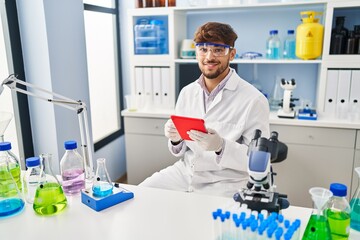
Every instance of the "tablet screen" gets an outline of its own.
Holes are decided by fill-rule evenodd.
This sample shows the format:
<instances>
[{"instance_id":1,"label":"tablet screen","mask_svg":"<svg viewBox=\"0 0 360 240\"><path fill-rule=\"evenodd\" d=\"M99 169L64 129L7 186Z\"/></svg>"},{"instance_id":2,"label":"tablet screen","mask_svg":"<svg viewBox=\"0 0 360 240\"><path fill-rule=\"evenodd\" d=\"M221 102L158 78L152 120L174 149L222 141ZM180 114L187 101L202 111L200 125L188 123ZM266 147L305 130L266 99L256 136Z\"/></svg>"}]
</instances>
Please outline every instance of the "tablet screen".
<instances>
[{"instance_id":1,"label":"tablet screen","mask_svg":"<svg viewBox=\"0 0 360 240\"><path fill-rule=\"evenodd\" d=\"M205 126L204 121L203 119L195 118L180 116L172 115L171 118L182 139L187 140L191 140L188 135L187 132L191 130L197 130L205 133L207 132Z\"/></svg>"}]
</instances>

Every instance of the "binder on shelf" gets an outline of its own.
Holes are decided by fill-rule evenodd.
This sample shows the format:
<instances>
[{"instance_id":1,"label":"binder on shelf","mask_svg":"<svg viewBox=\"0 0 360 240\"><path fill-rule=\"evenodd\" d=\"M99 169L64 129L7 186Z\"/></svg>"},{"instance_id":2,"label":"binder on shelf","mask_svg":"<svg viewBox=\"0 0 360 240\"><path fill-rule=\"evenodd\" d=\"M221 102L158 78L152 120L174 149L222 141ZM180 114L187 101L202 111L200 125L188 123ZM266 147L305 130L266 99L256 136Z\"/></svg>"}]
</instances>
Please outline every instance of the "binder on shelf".
<instances>
[{"instance_id":1,"label":"binder on shelf","mask_svg":"<svg viewBox=\"0 0 360 240\"><path fill-rule=\"evenodd\" d=\"M327 73L326 89L325 96L325 100L324 113L329 116L335 116L336 109L337 95L338 80L339 70L328 70Z\"/></svg>"},{"instance_id":2,"label":"binder on shelf","mask_svg":"<svg viewBox=\"0 0 360 240\"><path fill-rule=\"evenodd\" d=\"M140 97L144 95L144 86L143 71L143 67L135 67L135 94Z\"/></svg>"},{"instance_id":3,"label":"binder on shelf","mask_svg":"<svg viewBox=\"0 0 360 240\"><path fill-rule=\"evenodd\" d=\"M166 108L170 107L170 69L169 67L162 67L161 70L161 91L162 89L161 96L161 100L163 104L164 107Z\"/></svg>"},{"instance_id":4,"label":"binder on shelf","mask_svg":"<svg viewBox=\"0 0 360 240\"><path fill-rule=\"evenodd\" d=\"M349 99L350 95L351 74L351 70L339 70L338 83L337 91L336 112L337 117L341 119L346 119L348 116Z\"/></svg>"},{"instance_id":5,"label":"binder on shelf","mask_svg":"<svg viewBox=\"0 0 360 240\"><path fill-rule=\"evenodd\" d=\"M356 121L360 120L360 70L352 70L351 79L350 96L349 101L350 107L349 111L350 110L352 120Z\"/></svg>"},{"instance_id":6,"label":"binder on shelf","mask_svg":"<svg viewBox=\"0 0 360 240\"><path fill-rule=\"evenodd\" d=\"M161 99L161 68L159 67L153 67L152 70L153 91L153 98L154 104L156 107L160 107L162 102Z\"/></svg>"},{"instance_id":7,"label":"binder on shelf","mask_svg":"<svg viewBox=\"0 0 360 240\"><path fill-rule=\"evenodd\" d=\"M153 93L152 74L152 68L150 67L145 67L143 68L144 86L144 98L145 96L144 103L144 107L147 108L151 108L153 104Z\"/></svg>"}]
</instances>

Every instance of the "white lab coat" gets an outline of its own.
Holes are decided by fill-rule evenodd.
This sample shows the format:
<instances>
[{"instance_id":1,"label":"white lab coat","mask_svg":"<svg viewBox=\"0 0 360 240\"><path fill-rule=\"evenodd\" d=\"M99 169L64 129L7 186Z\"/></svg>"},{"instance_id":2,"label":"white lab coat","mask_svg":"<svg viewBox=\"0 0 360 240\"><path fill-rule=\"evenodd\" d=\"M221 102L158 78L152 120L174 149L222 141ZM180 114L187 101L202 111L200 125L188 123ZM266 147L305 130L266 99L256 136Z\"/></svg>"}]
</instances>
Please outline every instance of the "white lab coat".
<instances>
[{"instance_id":1,"label":"white lab coat","mask_svg":"<svg viewBox=\"0 0 360 240\"><path fill-rule=\"evenodd\" d=\"M174 156L183 157L180 161L156 174L154 174L153 182L147 179L144 183L149 186L158 184L169 189L173 189L170 185L184 180L188 186L183 187L188 191L192 191L225 196L232 196L237 190L246 185L248 179L247 168L248 157L247 154L248 145L254 135L255 129L261 129L263 137L269 137L269 107L268 102L264 95L249 83L239 77L235 70L222 90L218 94L205 113L203 90L197 81L193 82L182 89L178 98L175 110L175 115L185 116L204 119L206 127L216 130L221 137L225 140L225 145L221 158L212 151L204 151L196 142L190 141L185 141L179 153L174 153L169 140L169 149ZM174 177L177 175L179 179L163 179Z\"/></svg>"}]
</instances>

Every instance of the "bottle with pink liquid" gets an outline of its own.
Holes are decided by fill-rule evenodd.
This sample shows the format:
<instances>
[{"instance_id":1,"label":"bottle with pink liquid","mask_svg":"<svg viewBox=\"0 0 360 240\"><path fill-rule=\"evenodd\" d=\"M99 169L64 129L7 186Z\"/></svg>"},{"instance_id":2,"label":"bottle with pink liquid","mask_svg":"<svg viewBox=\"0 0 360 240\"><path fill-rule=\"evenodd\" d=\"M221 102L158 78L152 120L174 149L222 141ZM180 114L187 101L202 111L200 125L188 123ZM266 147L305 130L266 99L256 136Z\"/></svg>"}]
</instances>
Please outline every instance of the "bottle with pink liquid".
<instances>
[{"instance_id":1,"label":"bottle with pink liquid","mask_svg":"<svg viewBox=\"0 0 360 240\"><path fill-rule=\"evenodd\" d=\"M64 143L65 149L65 153L60 162L60 168L62 179L62 185L64 192L68 195L72 195L80 193L81 189L85 189L85 175L84 162L82 156L78 153L77 148L77 141L67 141Z\"/></svg>"}]
</instances>

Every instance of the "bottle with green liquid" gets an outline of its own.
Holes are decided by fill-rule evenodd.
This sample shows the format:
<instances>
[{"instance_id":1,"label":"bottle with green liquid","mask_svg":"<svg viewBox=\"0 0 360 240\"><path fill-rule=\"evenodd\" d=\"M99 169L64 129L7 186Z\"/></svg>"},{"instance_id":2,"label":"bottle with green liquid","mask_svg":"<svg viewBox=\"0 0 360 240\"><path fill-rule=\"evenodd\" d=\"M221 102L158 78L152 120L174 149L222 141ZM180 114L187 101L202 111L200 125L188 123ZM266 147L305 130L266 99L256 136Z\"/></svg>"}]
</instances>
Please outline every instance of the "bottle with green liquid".
<instances>
[{"instance_id":1,"label":"bottle with green liquid","mask_svg":"<svg viewBox=\"0 0 360 240\"><path fill-rule=\"evenodd\" d=\"M351 211L350 206L346 198L347 192L347 186L343 184L339 183L332 183L330 186L330 191L334 194L330 199L328 206L329 206L326 212L328 219L330 227L331 234L333 240L346 240L349 238L350 228L350 213Z\"/></svg>"},{"instance_id":2,"label":"bottle with green liquid","mask_svg":"<svg viewBox=\"0 0 360 240\"><path fill-rule=\"evenodd\" d=\"M330 198L333 195L332 192L327 189L319 187L315 187L308 190L312 197L314 207L311 215L305 230L302 240L332 240L329 223L325 210L327 208L327 204Z\"/></svg>"},{"instance_id":3,"label":"bottle with green liquid","mask_svg":"<svg viewBox=\"0 0 360 240\"><path fill-rule=\"evenodd\" d=\"M45 216L54 215L62 212L66 208L67 204L67 200L61 185L53 173L51 169L51 162L52 154L41 154L40 157L45 166L45 173L46 179L37 186L33 206L33 208L36 214Z\"/></svg>"}]
</instances>

